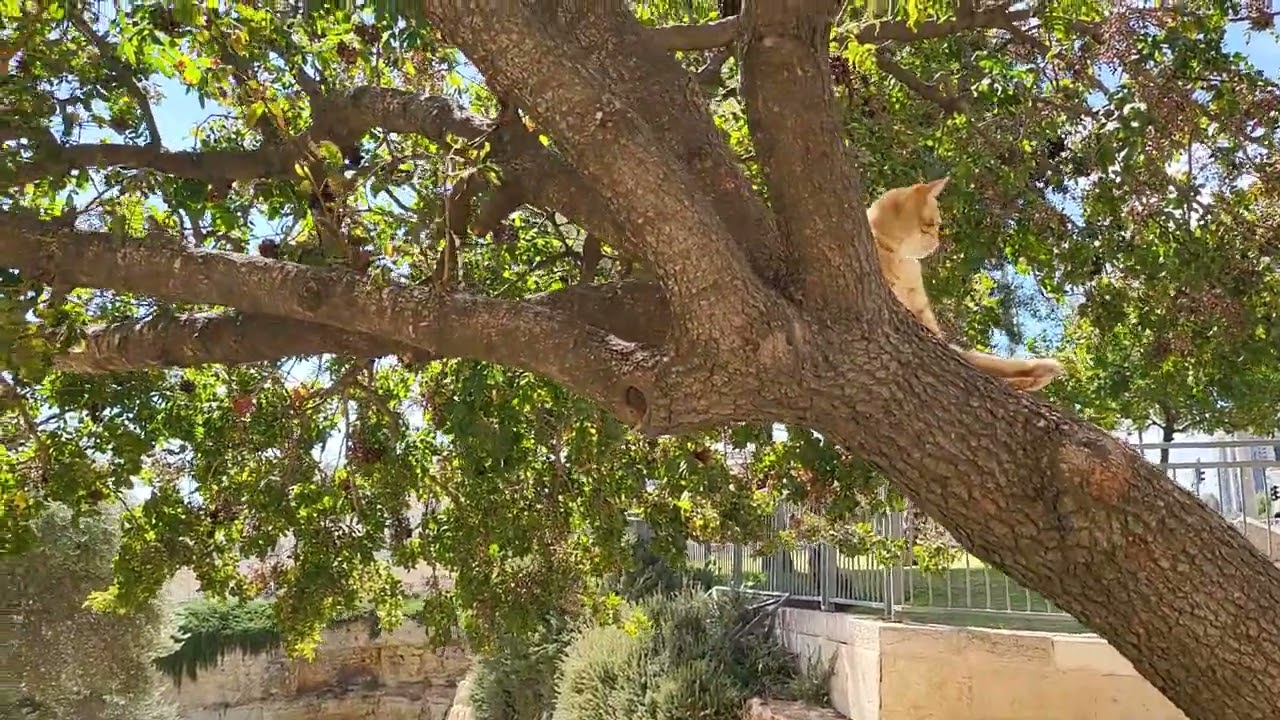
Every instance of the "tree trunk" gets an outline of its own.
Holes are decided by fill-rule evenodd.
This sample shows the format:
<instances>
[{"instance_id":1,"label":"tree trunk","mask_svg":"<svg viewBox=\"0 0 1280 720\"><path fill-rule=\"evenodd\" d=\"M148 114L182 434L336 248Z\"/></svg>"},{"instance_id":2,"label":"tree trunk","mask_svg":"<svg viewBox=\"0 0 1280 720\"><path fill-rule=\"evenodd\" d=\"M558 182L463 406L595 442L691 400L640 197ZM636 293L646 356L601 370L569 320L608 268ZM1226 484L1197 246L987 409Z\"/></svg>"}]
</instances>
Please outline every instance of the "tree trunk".
<instances>
[{"instance_id":1,"label":"tree trunk","mask_svg":"<svg viewBox=\"0 0 1280 720\"><path fill-rule=\"evenodd\" d=\"M846 351L860 369L847 368L853 381L811 389L821 401L808 417L821 433L874 461L972 553L1006 572L1012 579L1043 594L1112 643L1150 681L1194 720L1274 720L1280 713L1280 571L1210 508L1176 485L1140 455L1094 427L1072 420L1029 396L1012 393L989 378L966 373L922 342L903 351L926 357L934 372L905 371L884 353Z\"/></svg>"},{"instance_id":2,"label":"tree trunk","mask_svg":"<svg viewBox=\"0 0 1280 720\"><path fill-rule=\"evenodd\" d=\"M1172 425L1161 426L1161 443L1166 445L1173 442L1175 435ZM1170 447L1160 447L1159 454L1159 464L1163 469L1168 465L1170 457Z\"/></svg>"},{"instance_id":3,"label":"tree trunk","mask_svg":"<svg viewBox=\"0 0 1280 720\"><path fill-rule=\"evenodd\" d=\"M1166 445L1174 441L1177 430L1177 417L1170 407L1162 405L1162 422L1157 425L1161 430L1161 443ZM1159 453L1159 464L1163 468L1169 464L1170 448L1166 447L1161 447Z\"/></svg>"}]
</instances>

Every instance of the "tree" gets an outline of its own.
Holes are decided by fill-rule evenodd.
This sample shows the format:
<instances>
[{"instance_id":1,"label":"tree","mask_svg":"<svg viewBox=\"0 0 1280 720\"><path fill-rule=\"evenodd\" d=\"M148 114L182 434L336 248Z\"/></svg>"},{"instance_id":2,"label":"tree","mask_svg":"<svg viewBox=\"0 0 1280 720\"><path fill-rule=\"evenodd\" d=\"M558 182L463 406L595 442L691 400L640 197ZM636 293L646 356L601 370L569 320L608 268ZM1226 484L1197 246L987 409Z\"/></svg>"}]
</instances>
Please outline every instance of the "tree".
<instances>
[{"instance_id":1,"label":"tree","mask_svg":"<svg viewBox=\"0 0 1280 720\"><path fill-rule=\"evenodd\" d=\"M955 245L929 267L931 287L958 343L985 349L1029 313L1055 312L1071 293L1085 296L1071 320L1081 337L1126 326L1115 310L1139 306L1217 262L1196 288L1223 294L1222 316L1244 319L1222 342L1257 346L1230 372L1204 373L1196 393L1276 373L1274 214L1238 217L1256 231L1171 237L1139 210L1170 208L1189 183L1166 169L1188 145L1209 147L1212 168L1241 168L1258 182L1213 192L1276 197L1276 84L1223 44L1232 22L1270 28L1270 13L1226 5L1197 16L1068 0L1022 8L908 2L877 18L833 0L746 2L737 17L715 19L716 8L647 1L630 10L529 1L474 14L453 3L427 2L407 21L322 10L291 16L239 4L215 17L142 4L104 19L45 8L10 23L0 230L7 355L5 529L45 502L99 500L142 479L151 495L126 518L114 583L98 604L128 608L150 597L177 567L191 564L208 592L256 593L235 564L293 534L292 560L279 571L276 607L298 650L335 614L370 598L393 620L404 599L379 551L408 566L423 560L455 571L455 585L428 604L431 617L480 629L534 623L544 607L576 596L594 602L590 579L619 561L625 510L638 509L657 529L688 529L705 537L759 533L775 496L805 500L843 519L876 507L875 480L882 473L969 549L1096 629L1192 718L1274 718L1280 671L1246 659L1280 654L1280 573L1214 513L1096 426L978 372L920 329L880 280L863 209L880 190L949 172L944 214ZM160 76L219 106L186 151L169 147L151 103ZM1204 301L1161 305L1173 323L1204 315ZM1094 345L1072 341L1068 369L1096 366ZM1046 397L1097 399L1069 377ZM87 125L111 128L114 143L74 140ZM1192 588L1235 587L1228 600ZM80 472L98 461L111 467L104 477Z\"/></svg>"},{"instance_id":2,"label":"tree","mask_svg":"<svg viewBox=\"0 0 1280 720\"><path fill-rule=\"evenodd\" d=\"M1061 397L1074 399L1088 417L1111 429L1121 424L1142 428L1153 424L1161 431L1160 442L1173 442L1176 432L1244 430L1266 436L1279 428L1280 377L1277 373L1275 272L1270 264L1280 223L1275 187L1257 183L1225 192L1210 192L1183 213L1165 212L1145 222L1129 243L1161 253L1178 244L1174 262L1161 262L1133 283L1133 271L1092 287L1090 300L1066 328L1064 350L1076 359L1074 377ZM1228 186L1242 183L1237 174L1226 177ZM1232 173L1249 173L1251 169L1227 168ZM1168 449L1161 450L1161 463L1168 462Z\"/></svg>"},{"instance_id":3,"label":"tree","mask_svg":"<svg viewBox=\"0 0 1280 720\"><path fill-rule=\"evenodd\" d=\"M112 559L119 540L119 510L111 509L96 517L75 517L70 509L56 505L43 510L31 525L40 543L26 553L0 557L0 567L6 580L6 611L15 619L8 658L20 681L16 686L7 684L0 696L0 708L6 717L40 720L74 717L107 720L148 720L177 719L176 709L164 699L150 660L164 643L165 615L160 602L151 602L137 612L124 615L98 613L82 607L89 592L110 581Z\"/></svg>"}]
</instances>

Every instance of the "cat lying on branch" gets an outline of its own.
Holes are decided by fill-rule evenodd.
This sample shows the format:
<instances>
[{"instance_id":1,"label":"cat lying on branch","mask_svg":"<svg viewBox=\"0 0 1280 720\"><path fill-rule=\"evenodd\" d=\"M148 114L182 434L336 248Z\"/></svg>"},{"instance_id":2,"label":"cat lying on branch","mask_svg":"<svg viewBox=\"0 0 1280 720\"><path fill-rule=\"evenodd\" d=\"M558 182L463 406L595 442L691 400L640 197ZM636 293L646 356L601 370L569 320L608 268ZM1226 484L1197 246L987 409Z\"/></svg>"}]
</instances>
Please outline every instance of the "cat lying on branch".
<instances>
[{"instance_id":1,"label":"cat lying on branch","mask_svg":"<svg viewBox=\"0 0 1280 720\"><path fill-rule=\"evenodd\" d=\"M932 254L939 245L940 214L937 197L947 184L948 177L936 180L888 190L868 208L868 218L878 250L881 270L894 294L924 326L940 338L944 338L925 291L920 260ZM953 347L970 364L989 374L1007 381L1016 388L1029 392L1041 389L1063 372L1062 364L1051 358L1017 359L1004 357Z\"/></svg>"}]
</instances>

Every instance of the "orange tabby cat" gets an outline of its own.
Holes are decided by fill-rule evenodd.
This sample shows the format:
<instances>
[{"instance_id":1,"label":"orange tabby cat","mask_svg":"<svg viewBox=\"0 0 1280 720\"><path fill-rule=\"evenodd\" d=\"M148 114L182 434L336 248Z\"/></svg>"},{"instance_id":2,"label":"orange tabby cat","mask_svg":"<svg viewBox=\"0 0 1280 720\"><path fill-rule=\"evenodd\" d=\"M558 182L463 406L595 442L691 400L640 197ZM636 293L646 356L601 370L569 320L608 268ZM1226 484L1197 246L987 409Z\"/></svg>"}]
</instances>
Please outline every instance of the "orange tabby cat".
<instances>
[{"instance_id":1,"label":"orange tabby cat","mask_svg":"<svg viewBox=\"0 0 1280 720\"><path fill-rule=\"evenodd\" d=\"M937 198L948 182L948 176L937 180L889 190L874 202L868 210L868 218L878 249L881 270L894 294L926 328L939 337L944 338L925 291L920 260L932 254L939 245L940 214ZM1020 359L1005 358L951 346L970 364L1019 388L1031 392L1043 387L1063 372L1060 363L1049 358Z\"/></svg>"}]
</instances>

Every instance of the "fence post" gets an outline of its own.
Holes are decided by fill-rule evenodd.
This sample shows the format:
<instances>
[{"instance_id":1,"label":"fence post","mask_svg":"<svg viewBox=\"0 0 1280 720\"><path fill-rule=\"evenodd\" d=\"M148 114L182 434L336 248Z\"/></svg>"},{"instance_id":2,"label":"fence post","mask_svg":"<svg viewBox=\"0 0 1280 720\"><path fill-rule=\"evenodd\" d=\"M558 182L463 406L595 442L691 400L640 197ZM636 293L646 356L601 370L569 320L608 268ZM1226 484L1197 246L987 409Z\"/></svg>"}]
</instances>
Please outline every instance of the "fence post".
<instances>
[{"instance_id":1,"label":"fence post","mask_svg":"<svg viewBox=\"0 0 1280 720\"><path fill-rule=\"evenodd\" d=\"M744 584L744 548L742 544L736 542L732 544L732 559L731 584L736 588L742 588Z\"/></svg>"},{"instance_id":2,"label":"fence post","mask_svg":"<svg viewBox=\"0 0 1280 720\"><path fill-rule=\"evenodd\" d=\"M903 560L904 553L896 552L893 556L893 560L884 566L884 614L886 618L893 619L896 613L896 607L905 603L905 566ZM885 524L884 532L886 537L891 540L897 540L903 538L902 523L902 513L888 512L882 516Z\"/></svg>"},{"instance_id":3,"label":"fence post","mask_svg":"<svg viewBox=\"0 0 1280 720\"><path fill-rule=\"evenodd\" d=\"M821 542L820 547L820 562L819 583L820 605L821 609L828 612L833 610L832 598L836 576L836 548L827 542Z\"/></svg>"},{"instance_id":4,"label":"fence post","mask_svg":"<svg viewBox=\"0 0 1280 720\"><path fill-rule=\"evenodd\" d=\"M771 561L767 569L764 589L771 592L791 592L789 576L788 578L788 586L784 588L782 581L783 576L791 574L788 562L790 552L779 543L771 557ZM790 510L788 505L780 502L776 504L772 520L772 527L775 534L787 527Z\"/></svg>"}]
</instances>

